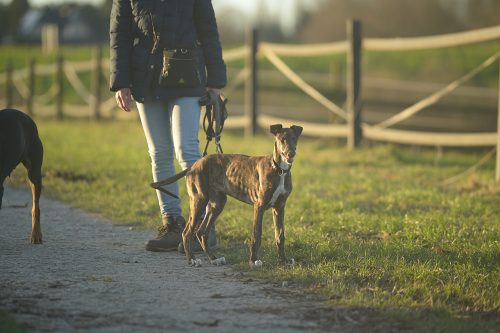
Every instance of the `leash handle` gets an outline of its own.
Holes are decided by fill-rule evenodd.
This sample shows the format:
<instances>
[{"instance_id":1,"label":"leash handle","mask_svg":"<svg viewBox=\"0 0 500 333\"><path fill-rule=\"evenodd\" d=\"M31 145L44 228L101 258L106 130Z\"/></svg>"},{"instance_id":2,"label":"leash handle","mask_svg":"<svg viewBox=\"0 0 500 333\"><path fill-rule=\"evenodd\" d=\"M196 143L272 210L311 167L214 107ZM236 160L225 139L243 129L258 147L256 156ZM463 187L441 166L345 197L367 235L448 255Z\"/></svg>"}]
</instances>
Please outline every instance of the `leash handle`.
<instances>
[{"instance_id":1,"label":"leash handle","mask_svg":"<svg viewBox=\"0 0 500 333\"><path fill-rule=\"evenodd\" d=\"M200 104L205 106L206 108L205 114L203 120L203 129L206 135L207 142L203 152L203 156L208 155L208 147L211 140L215 138L216 152L220 154L224 152L223 151L220 143L220 139L227 113L226 105L228 100L222 95L218 95L210 91L200 99Z\"/></svg>"}]
</instances>

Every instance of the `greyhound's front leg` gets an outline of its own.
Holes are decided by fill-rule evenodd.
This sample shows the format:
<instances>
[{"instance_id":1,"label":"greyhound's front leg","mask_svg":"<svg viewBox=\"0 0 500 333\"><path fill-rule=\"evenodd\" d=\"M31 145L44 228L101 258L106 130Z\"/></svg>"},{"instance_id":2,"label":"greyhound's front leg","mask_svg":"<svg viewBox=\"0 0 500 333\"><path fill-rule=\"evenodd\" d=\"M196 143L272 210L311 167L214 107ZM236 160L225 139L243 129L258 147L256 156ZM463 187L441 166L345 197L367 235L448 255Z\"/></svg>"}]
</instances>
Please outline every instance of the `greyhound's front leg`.
<instances>
[{"instance_id":1,"label":"greyhound's front leg","mask_svg":"<svg viewBox=\"0 0 500 333\"><path fill-rule=\"evenodd\" d=\"M261 243L262 229L262 222L264 210L264 206L257 202L254 206L253 234L252 236L250 252L250 260L249 262L251 267L258 267L262 266L262 262L259 259L259 251Z\"/></svg>"},{"instance_id":2,"label":"greyhound's front leg","mask_svg":"<svg viewBox=\"0 0 500 333\"><path fill-rule=\"evenodd\" d=\"M285 251L285 237L284 232L285 234L284 223L284 205L272 208L273 218L275 230L275 240L278 252L279 259L283 263L288 263Z\"/></svg>"}]
</instances>

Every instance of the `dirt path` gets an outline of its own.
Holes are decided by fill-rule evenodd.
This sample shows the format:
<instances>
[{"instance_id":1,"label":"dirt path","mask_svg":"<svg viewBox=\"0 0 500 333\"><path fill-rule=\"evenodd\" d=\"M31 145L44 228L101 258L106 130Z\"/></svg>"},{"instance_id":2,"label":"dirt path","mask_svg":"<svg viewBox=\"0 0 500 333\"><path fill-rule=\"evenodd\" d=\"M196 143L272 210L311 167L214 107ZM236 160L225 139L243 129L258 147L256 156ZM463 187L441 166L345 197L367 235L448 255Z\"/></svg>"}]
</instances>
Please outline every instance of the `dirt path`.
<instances>
[{"instance_id":1,"label":"dirt path","mask_svg":"<svg viewBox=\"0 0 500 333\"><path fill-rule=\"evenodd\" d=\"M103 332L199 332L294 332L331 330L328 324L317 315L324 307L322 303L301 295L298 291L253 281L228 267L212 267L205 259L203 268L188 268L184 257L176 253L146 253L143 244L153 233L133 230L127 227L112 225L102 218L45 198L41 202L44 245L32 245L27 242L30 232L30 205L24 208L17 207L31 201L30 192L6 187L4 199L4 209L0 210L0 307L10 310L21 325L35 332L78 332L82 331Z\"/></svg>"}]
</instances>

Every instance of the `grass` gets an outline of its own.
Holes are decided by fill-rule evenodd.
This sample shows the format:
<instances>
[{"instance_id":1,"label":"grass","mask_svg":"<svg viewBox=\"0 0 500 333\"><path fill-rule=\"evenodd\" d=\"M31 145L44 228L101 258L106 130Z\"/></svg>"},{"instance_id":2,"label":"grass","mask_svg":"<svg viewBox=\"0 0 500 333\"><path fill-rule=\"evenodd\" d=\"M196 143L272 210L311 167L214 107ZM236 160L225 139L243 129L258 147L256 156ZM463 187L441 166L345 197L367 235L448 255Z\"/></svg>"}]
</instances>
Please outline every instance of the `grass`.
<instances>
[{"instance_id":1,"label":"grass","mask_svg":"<svg viewBox=\"0 0 500 333\"><path fill-rule=\"evenodd\" d=\"M21 329L16 322L12 315L8 312L2 309L0 309L0 332L17 333L21 333L26 331L22 329Z\"/></svg>"},{"instance_id":2,"label":"grass","mask_svg":"<svg viewBox=\"0 0 500 333\"><path fill-rule=\"evenodd\" d=\"M363 54L363 75L368 76L414 81L448 83L462 76L476 67L486 59L499 50L500 41L489 42L458 47L417 51L377 52L367 50ZM332 77L346 77L346 58L344 54L313 57L284 57L283 60L296 72L331 73ZM54 63L57 54L42 54L39 47L27 46L0 46L0 72L4 71L10 61L15 68L26 68L31 58L36 54L36 60L38 64ZM81 61L90 60L92 55L92 47L88 45L80 46L65 46L61 48L61 53L66 61ZM468 83L473 85L492 88L496 87L498 80L498 67L493 65L483 71ZM266 80L261 80L262 91L288 92L297 90L284 79L278 85L270 83ZM38 76L35 83L35 95L43 94L53 85L54 75ZM64 77L65 102L83 104L82 100L73 90ZM84 72L79 74L84 84L89 88L91 77L90 72ZM262 57L259 61L259 68L266 70L275 68L266 60ZM244 65L244 60L229 62L228 66L234 69L241 69ZM324 94L331 94L334 89L330 85L318 87ZM103 44L103 55L106 60L109 56L109 48ZM4 96L4 84L0 83L0 97ZM102 90L103 96L107 96L107 86ZM15 101L21 101L16 92Z\"/></svg>"},{"instance_id":3,"label":"grass","mask_svg":"<svg viewBox=\"0 0 500 333\"><path fill-rule=\"evenodd\" d=\"M442 181L461 172L473 164L483 155L483 151L446 151L439 158L434 150L420 149L387 145L372 145L350 153L336 141L302 138L293 171L294 190L288 202L286 216L287 252L299 262L294 269L279 266L276 261L271 214L267 212L264 218L262 257L265 269L250 274L279 283L283 281L325 296L334 305L350 311L351 317L375 331L408 330L419 332L492 332L500 330L500 186L494 183L494 162L490 161L477 172L448 187L442 186ZM120 224L140 225L153 230L159 223L159 214L155 194L148 186L151 179L149 158L140 125L135 122L58 122L39 120L39 129L45 145L44 180L44 194L107 217ZM246 271L252 212L249 206L230 199L218 223L221 251L235 269ZM244 139L239 134L226 131L223 136L224 151L258 155L271 153L271 138L261 134L252 139ZM25 171L18 167L11 180L16 184L25 183ZM370 314L359 320L360 313ZM186 197L182 182L181 195ZM183 210L187 215L187 199Z\"/></svg>"}]
</instances>

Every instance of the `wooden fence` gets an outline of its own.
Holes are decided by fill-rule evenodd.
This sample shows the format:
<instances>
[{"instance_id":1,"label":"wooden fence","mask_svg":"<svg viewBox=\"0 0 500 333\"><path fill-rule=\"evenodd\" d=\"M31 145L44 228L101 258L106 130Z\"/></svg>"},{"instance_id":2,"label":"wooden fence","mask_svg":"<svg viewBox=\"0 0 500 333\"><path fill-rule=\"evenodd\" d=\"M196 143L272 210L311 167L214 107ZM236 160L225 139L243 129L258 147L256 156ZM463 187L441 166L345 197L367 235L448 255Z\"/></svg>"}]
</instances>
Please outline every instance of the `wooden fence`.
<instances>
[{"instance_id":1,"label":"wooden fence","mask_svg":"<svg viewBox=\"0 0 500 333\"><path fill-rule=\"evenodd\" d=\"M363 39L361 25L359 21L348 21L347 26L347 40L335 43L310 45L288 45L257 42L257 33L253 32L247 48L249 57L247 73L248 86L258 86L256 71L257 64L254 60L258 51L281 73L308 96L344 120L346 124L321 124L300 122L304 127L304 133L311 136L336 137L345 137L349 148L353 149L358 146L363 138L378 141L429 146L450 146L455 147L488 146L497 147L496 180L500 182L500 67L499 65L498 120L497 132L487 133L439 133L391 129L391 127L411 117L439 101L488 67L498 63L500 56L500 50L485 60L470 72L393 116L377 124L373 125L362 122L362 96L360 91L362 76L360 64L363 50L384 51L409 50L417 50L460 46L500 39L500 26L472 31L431 37L383 39L371 38ZM306 82L283 61L279 56L299 57L331 55L345 52L347 59L347 93L346 110L327 98ZM246 102L249 112L245 115L246 119L232 119L234 127L246 126L248 133L255 133L255 126L267 127L270 123L277 122L288 124L293 122L285 119L278 119L258 114L257 105L252 105L258 98L249 95ZM254 89L254 95L259 91Z\"/></svg>"},{"instance_id":2,"label":"wooden fence","mask_svg":"<svg viewBox=\"0 0 500 333\"><path fill-rule=\"evenodd\" d=\"M500 151L500 131L488 133L438 133L400 130L391 128L439 101L486 68L499 62L500 51L496 52L470 72L393 116L375 125L362 122L362 104L361 83L363 78L361 67L362 54L364 50L382 51L415 50L460 46L500 39L500 26L472 31L431 37L382 39L362 37L362 27L359 21L348 21L347 26L347 40L339 42L322 44L290 45L259 42L257 29L249 32L247 45L224 52L225 62L246 59L247 64L234 78L225 89L228 96L241 85L245 85L245 112L243 116L229 118L225 126L245 129L246 135L253 135L258 127L267 127L272 123L292 124L291 120L277 118L259 113L257 96L259 91L258 70L258 57L263 56L284 76L307 95L326 109L343 120L344 124L324 124L301 122L304 127L304 134L311 136L346 138L349 148L353 149L359 145L363 139L416 145L465 147L470 146L494 146ZM99 119L104 114L111 114L116 105L114 97L103 100L101 92L109 71L109 61L103 61L101 49L95 48L92 61L78 62L68 62L59 56L54 64L44 65L37 65L32 61L28 67L20 70L13 70L11 65L6 65L6 72L0 74L0 83L5 81L5 106L13 106L14 87L23 99L27 113L33 114L33 110L52 107L58 118L63 118L69 109L78 114L84 113ZM345 54L347 58L347 73L346 77L347 97L345 110L337 103L327 98L290 68L280 57L303 57L333 55ZM55 75L54 84L43 95L34 95L34 75ZM64 76L81 99L88 106L74 105L63 104ZM77 74L84 71L92 71L92 81L88 89ZM500 182L500 153L497 153L496 179ZM500 83L499 86L499 108L498 127L500 129ZM52 106L48 106L49 101L55 102Z\"/></svg>"}]
</instances>

